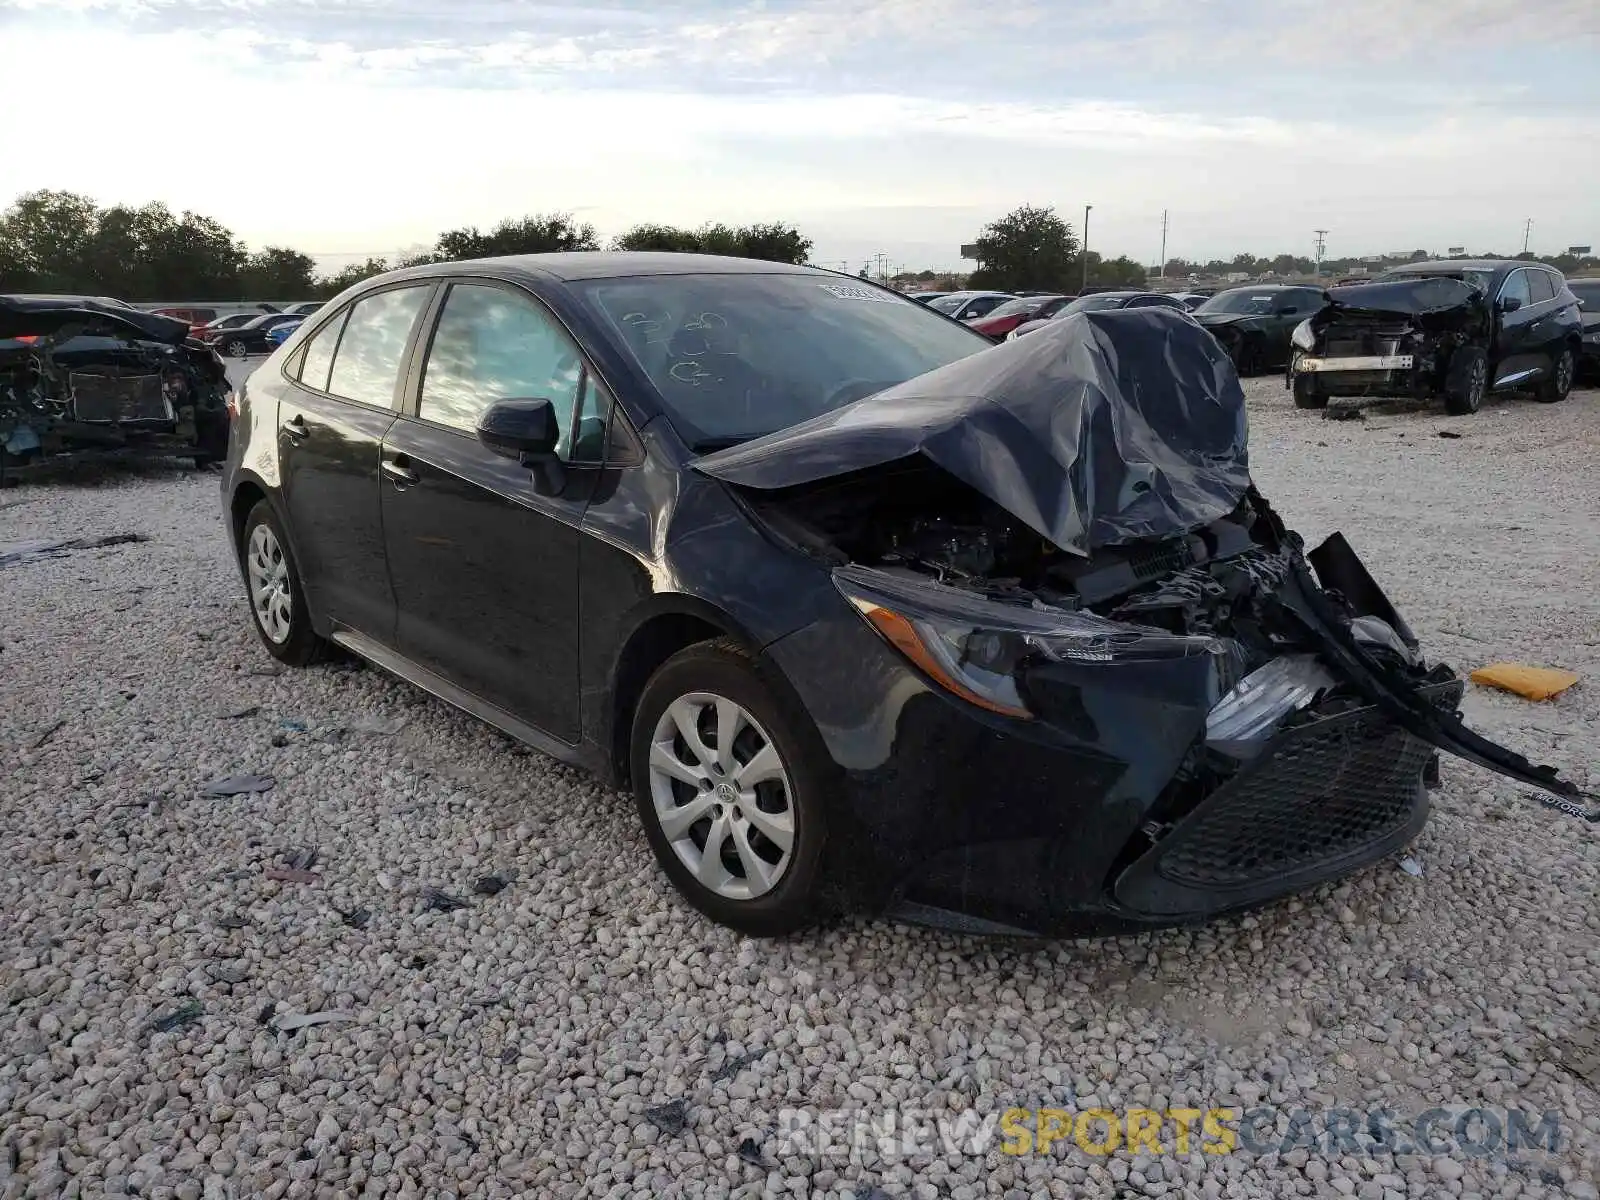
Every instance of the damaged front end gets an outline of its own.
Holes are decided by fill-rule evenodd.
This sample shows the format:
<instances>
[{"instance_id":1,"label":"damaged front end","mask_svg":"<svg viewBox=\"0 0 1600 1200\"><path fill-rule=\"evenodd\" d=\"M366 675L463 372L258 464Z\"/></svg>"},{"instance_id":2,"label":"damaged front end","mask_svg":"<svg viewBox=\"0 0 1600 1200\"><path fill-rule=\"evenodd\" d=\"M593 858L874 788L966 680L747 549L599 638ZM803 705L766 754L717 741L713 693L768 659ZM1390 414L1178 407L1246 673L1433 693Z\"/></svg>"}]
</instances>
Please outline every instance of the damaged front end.
<instances>
[{"instance_id":1,"label":"damaged front end","mask_svg":"<svg viewBox=\"0 0 1600 1200\"><path fill-rule=\"evenodd\" d=\"M0 296L0 470L11 476L66 462L101 457L184 456L201 463L220 460L226 450L229 388L224 364L215 352L190 339L185 323L88 298Z\"/></svg>"},{"instance_id":2,"label":"damaged front end","mask_svg":"<svg viewBox=\"0 0 1600 1200\"><path fill-rule=\"evenodd\" d=\"M1486 381L1486 360L1493 324L1490 306L1480 287L1442 275L1334 288L1328 293L1329 304L1295 331L1288 381L1301 407L1320 407L1330 397L1455 398L1474 409Z\"/></svg>"},{"instance_id":3,"label":"damaged front end","mask_svg":"<svg viewBox=\"0 0 1600 1200\"><path fill-rule=\"evenodd\" d=\"M1308 553L1249 481L1243 397L1235 373L1211 337L1180 317L1139 311L1081 314L1035 336L964 360L806 424L699 461L698 468L735 486L773 536L827 565L842 597L930 686L973 711L984 732L968 737L930 717L920 733L903 713L895 737L904 756L938 758L927 803L1000 767L1005 782L965 795L889 868L901 878L894 899L914 914L980 914L990 927L1042 932L1083 911L1134 924L1188 920L1255 904L1350 870L1408 841L1427 819L1424 783L1443 748L1551 793L1577 794L1554 774L1465 731L1455 714L1463 683L1449 667L1427 663L1413 634L1339 535ZM904 823L880 771L864 773L868 810Z\"/></svg>"}]
</instances>

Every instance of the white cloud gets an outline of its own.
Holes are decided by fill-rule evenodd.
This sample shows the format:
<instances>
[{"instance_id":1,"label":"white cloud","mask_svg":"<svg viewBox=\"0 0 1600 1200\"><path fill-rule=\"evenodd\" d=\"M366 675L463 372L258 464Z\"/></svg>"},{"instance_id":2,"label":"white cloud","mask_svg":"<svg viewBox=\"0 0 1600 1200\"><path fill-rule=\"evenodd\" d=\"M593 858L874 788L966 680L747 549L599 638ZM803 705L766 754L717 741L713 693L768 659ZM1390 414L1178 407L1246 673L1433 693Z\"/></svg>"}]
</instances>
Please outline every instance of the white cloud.
<instances>
[{"instance_id":1,"label":"white cloud","mask_svg":"<svg viewBox=\"0 0 1600 1200\"><path fill-rule=\"evenodd\" d=\"M72 187L108 201L160 199L219 217L252 242L289 241L313 250L382 251L429 241L442 228L531 211L572 208L610 233L638 220L801 220L828 258L871 243L909 260L970 239L982 221L1026 199L1076 210L1093 201L1097 245L1150 258L1160 209L1173 209L1173 254L1298 246L1321 224L1349 251L1496 238L1528 216L1560 243L1600 239L1587 225L1600 164L1580 151L1600 135L1600 83L1568 79L1564 101L1551 101L1551 65L1593 36L1600 9L1592 0L1460 0L1453 4L1308 0L1124 0L1067 5L1035 0L986 7L967 0L833 0L716 12L703 0L612 0L612 7L354 0L15 0L0 12L0 73L10 93L50 96L50 125L74 136L38 138L0 165L0 199L32 187ZM175 162L154 133L118 130L85 154L84 130L109 129L107 103L148 103L171 107L181 123L226 110L271 113L249 153L202 149ZM1527 186L1557 170L1562 187ZM1386 60L1372 70L1330 64Z\"/></svg>"}]
</instances>

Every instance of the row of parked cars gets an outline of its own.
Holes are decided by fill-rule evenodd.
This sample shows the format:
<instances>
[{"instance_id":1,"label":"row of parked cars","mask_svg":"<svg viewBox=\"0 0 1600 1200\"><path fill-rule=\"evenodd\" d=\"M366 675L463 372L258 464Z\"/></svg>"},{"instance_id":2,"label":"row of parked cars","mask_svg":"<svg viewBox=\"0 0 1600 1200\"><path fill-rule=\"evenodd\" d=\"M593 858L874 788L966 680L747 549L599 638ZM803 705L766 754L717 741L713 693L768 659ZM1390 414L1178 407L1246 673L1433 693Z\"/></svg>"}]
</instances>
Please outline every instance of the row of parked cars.
<instances>
[{"instance_id":1,"label":"row of parked cars","mask_svg":"<svg viewBox=\"0 0 1600 1200\"><path fill-rule=\"evenodd\" d=\"M1219 340L1242 375L1282 369L1297 406L1322 409L1334 397L1442 398L1450 413L1474 413L1489 392L1527 390L1546 402L1564 399L1580 371L1600 369L1600 279L1567 281L1554 269L1517 260L1445 260L1410 265L1343 286L1247 285L1212 294L1109 291L1080 295L984 292L914 293L910 297L997 340L1021 337L1060 317L1091 310L1155 307L1182 310Z\"/></svg>"},{"instance_id":2,"label":"row of parked cars","mask_svg":"<svg viewBox=\"0 0 1600 1200\"><path fill-rule=\"evenodd\" d=\"M162 307L151 310L156 314L187 322L192 337L232 358L242 358L254 354L265 354L276 348L307 317L321 307L322 301L309 301L272 311L243 311L219 315L215 309L200 307Z\"/></svg>"}]
</instances>

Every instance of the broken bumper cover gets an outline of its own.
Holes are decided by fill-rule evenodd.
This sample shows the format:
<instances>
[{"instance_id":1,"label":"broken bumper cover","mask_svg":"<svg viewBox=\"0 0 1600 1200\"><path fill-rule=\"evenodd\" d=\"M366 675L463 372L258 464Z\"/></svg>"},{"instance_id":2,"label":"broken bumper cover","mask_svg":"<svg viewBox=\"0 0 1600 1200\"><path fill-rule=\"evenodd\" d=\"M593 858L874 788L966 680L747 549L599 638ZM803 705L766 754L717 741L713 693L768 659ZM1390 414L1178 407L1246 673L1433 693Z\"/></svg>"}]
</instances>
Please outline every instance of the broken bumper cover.
<instances>
[{"instance_id":1,"label":"broken bumper cover","mask_svg":"<svg viewBox=\"0 0 1600 1200\"><path fill-rule=\"evenodd\" d=\"M1403 730L1373 706L1333 713L1310 712L1306 721L1279 734L1253 759L1152 841L1148 827L1137 828L1117 851L1098 864L1082 860L1086 840L1076 828L1051 837L1043 832L1059 822L1041 814L1038 835L950 846L918 862L903 876L887 907L892 916L965 931L1044 936L1088 935L1192 923L1263 905L1363 868L1407 845L1425 825L1429 810L1425 782L1434 763L1434 748ZM1454 679L1428 688L1433 703L1453 709L1463 686ZM1087 878L1103 873L1105 892L1091 901L1082 886ZM1057 805L1074 808L1076 787L1062 780Z\"/></svg>"},{"instance_id":2,"label":"broken bumper cover","mask_svg":"<svg viewBox=\"0 0 1600 1200\"><path fill-rule=\"evenodd\" d=\"M819 622L771 645L766 653L800 693L842 775L829 812L830 843L846 906L969 932L1038 936L1089 935L1196 921L1270 901L1358 868L1411 839L1427 817L1423 780L1433 749L1370 702L1346 699L1343 711L1306 705L1293 691L1260 690L1264 705L1280 704L1275 718L1213 739L1207 721L1242 690L1239 663L1228 640L1145 636L1125 625L1119 642L1104 640L1106 622L1076 613L1047 636L1066 639L1019 679L1026 717L972 701L1003 699L995 692L960 698L983 682L973 675L940 681L937 661L923 667L857 603L857 612ZM890 584L872 588L872 573L843 569L835 581L859 601L868 590L886 607L899 607L907 596ZM1453 709L1462 685L1449 675L1428 686L1435 703ZM960 631L953 612L922 635L953 646ZM1023 613L1035 646L1045 642L1044 613Z\"/></svg>"},{"instance_id":3,"label":"broken bumper cover","mask_svg":"<svg viewBox=\"0 0 1600 1200\"><path fill-rule=\"evenodd\" d=\"M1340 357L1321 357L1306 355L1296 358L1293 369L1301 373L1316 374L1356 371L1380 371L1411 370L1415 361L1411 354Z\"/></svg>"}]
</instances>

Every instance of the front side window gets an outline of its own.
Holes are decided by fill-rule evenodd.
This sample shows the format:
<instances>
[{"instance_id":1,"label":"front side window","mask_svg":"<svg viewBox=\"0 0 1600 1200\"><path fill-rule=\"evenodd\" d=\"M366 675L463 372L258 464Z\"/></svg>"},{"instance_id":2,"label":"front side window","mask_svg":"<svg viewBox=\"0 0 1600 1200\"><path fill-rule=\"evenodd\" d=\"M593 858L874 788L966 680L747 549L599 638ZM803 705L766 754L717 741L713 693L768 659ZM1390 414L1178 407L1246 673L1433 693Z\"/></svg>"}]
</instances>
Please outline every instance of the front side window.
<instances>
[{"instance_id":1,"label":"front side window","mask_svg":"<svg viewBox=\"0 0 1600 1200\"><path fill-rule=\"evenodd\" d=\"M327 391L329 376L340 334L348 314L348 308L324 325L307 344L302 367L298 377L303 384L319 391Z\"/></svg>"},{"instance_id":2,"label":"front side window","mask_svg":"<svg viewBox=\"0 0 1600 1200\"><path fill-rule=\"evenodd\" d=\"M1521 306L1526 306L1531 303L1531 293L1528 278L1529 273L1525 270L1515 270L1508 276L1500 292L1500 299L1502 303L1508 300L1517 300Z\"/></svg>"},{"instance_id":3,"label":"front side window","mask_svg":"<svg viewBox=\"0 0 1600 1200\"><path fill-rule=\"evenodd\" d=\"M556 452L568 458L578 417L590 415L577 411L583 364L575 344L545 311L528 296L497 286L464 283L452 285L431 342L424 370L418 416L471 435L483 413L495 402L506 399L545 399L552 403L561 435ZM579 433L580 448L587 436Z\"/></svg>"},{"instance_id":4,"label":"front side window","mask_svg":"<svg viewBox=\"0 0 1600 1200\"><path fill-rule=\"evenodd\" d=\"M680 274L596 280L577 285L600 320L651 383L676 431L695 448L704 451L780 430L993 346L990 340L899 297L827 276L801 273Z\"/></svg>"},{"instance_id":5,"label":"front side window","mask_svg":"<svg viewBox=\"0 0 1600 1200\"><path fill-rule=\"evenodd\" d=\"M422 285L386 290L358 300L352 306L333 361L327 391L342 398L380 407L391 407L411 332L428 296L428 286Z\"/></svg>"}]
</instances>

